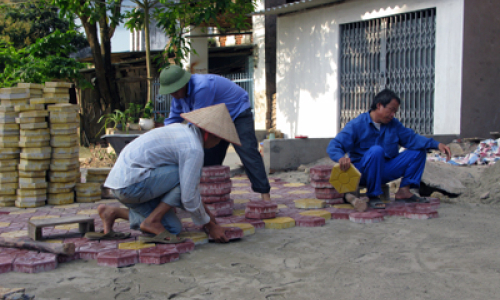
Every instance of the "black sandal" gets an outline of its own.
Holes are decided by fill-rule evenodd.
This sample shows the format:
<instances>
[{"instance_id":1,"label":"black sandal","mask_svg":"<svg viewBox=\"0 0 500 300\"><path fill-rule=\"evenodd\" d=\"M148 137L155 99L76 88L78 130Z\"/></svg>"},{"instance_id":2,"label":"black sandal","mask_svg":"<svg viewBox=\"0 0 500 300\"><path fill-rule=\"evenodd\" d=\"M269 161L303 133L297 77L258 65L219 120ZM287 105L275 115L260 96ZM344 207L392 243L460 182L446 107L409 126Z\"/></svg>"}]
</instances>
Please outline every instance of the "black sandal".
<instances>
[{"instance_id":1,"label":"black sandal","mask_svg":"<svg viewBox=\"0 0 500 300\"><path fill-rule=\"evenodd\" d=\"M368 204L370 208L377 209L384 209L386 208L386 204L378 197L371 197L373 198L369 198Z\"/></svg>"}]
</instances>

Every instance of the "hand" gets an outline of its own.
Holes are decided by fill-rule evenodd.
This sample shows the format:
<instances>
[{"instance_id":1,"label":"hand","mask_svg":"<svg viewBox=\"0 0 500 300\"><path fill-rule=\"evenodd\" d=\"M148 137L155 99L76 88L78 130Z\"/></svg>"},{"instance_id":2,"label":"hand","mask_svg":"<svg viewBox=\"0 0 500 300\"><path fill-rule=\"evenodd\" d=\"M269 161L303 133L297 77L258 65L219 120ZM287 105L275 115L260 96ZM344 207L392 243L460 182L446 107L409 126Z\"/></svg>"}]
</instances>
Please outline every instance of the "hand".
<instances>
[{"instance_id":1,"label":"hand","mask_svg":"<svg viewBox=\"0 0 500 300\"><path fill-rule=\"evenodd\" d=\"M443 153L445 153L447 158L446 161L449 161L451 158L451 151L449 147L442 143L441 142L438 146L438 149Z\"/></svg>"},{"instance_id":2,"label":"hand","mask_svg":"<svg viewBox=\"0 0 500 300\"><path fill-rule=\"evenodd\" d=\"M344 158L339 159L338 164L339 162L340 168L342 171L346 171L350 168L351 164L351 162L350 158L346 157L342 157Z\"/></svg>"},{"instance_id":3,"label":"hand","mask_svg":"<svg viewBox=\"0 0 500 300\"><path fill-rule=\"evenodd\" d=\"M217 224L216 224L211 221L205 225L205 229L207 230L209 235L215 240L215 242L222 243L226 243L230 240L225 236L225 232L226 228L222 227Z\"/></svg>"}]
</instances>

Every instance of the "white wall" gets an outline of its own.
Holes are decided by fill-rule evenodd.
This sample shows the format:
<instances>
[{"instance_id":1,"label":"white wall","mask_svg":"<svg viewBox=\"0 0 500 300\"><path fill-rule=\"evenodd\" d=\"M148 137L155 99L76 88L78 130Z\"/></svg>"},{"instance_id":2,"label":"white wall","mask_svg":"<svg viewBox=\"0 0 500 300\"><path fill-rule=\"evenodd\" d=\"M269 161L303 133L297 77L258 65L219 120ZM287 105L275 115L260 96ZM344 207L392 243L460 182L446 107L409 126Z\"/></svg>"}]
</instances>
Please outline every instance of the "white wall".
<instances>
[{"instance_id":1,"label":"white wall","mask_svg":"<svg viewBox=\"0 0 500 300\"><path fill-rule=\"evenodd\" d=\"M254 99L255 107L254 111L255 121L255 128L258 130L266 130L266 112L267 108L266 99L266 88L265 65L265 16L261 15L255 15L252 17L253 27L254 55L254 62L255 66L254 73ZM257 11L264 9L264 1L258 1Z\"/></svg>"},{"instance_id":2,"label":"white wall","mask_svg":"<svg viewBox=\"0 0 500 300\"><path fill-rule=\"evenodd\" d=\"M338 60L339 56L339 24L349 23L435 7L437 20L436 33L436 53L434 121L434 134L460 134L461 82L463 26L463 0L424 0L403 2L399 0L353 0L337 5L278 17L277 49L277 127L289 137L304 135L314 138L335 136L338 132L339 122Z\"/></svg>"}]
</instances>

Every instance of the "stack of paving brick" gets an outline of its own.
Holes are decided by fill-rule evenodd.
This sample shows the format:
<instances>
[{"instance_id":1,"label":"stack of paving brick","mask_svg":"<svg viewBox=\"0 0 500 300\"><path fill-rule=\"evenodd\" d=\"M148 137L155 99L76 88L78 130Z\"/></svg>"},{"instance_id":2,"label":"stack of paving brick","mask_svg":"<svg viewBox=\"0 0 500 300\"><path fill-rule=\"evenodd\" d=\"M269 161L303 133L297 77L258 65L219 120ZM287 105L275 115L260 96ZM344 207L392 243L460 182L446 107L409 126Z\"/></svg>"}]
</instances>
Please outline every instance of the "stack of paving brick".
<instances>
[{"instance_id":1,"label":"stack of paving brick","mask_svg":"<svg viewBox=\"0 0 500 300\"><path fill-rule=\"evenodd\" d=\"M233 200L230 199L230 194L232 186L230 178L230 168L227 166L211 166L202 168L202 172L200 180L200 192L202 200L214 215L216 217L229 216L233 214L234 204Z\"/></svg>"},{"instance_id":2,"label":"stack of paving brick","mask_svg":"<svg viewBox=\"0 0 500 300\"><path fill-rule=\"evenodd\" d=\"M14 103L14 109L18 116L15 121L20 126L20 134L18 144L21 149L20 160L18 166L18 184L17 195L15 205L22 208L44 206L47 198L47 188L46 173L50 160L50 149L49 142L50 138L46 119L48 112L40 105L30 105L31 98L37 98L42 96L43 84L19 83L17 89L24 90L25 100Z\"/></svg>"},{"instance_id":3,"label":"stack of paving brick","mask_svg":"<svg viewBox=\"0 0 500 300\"><path fill-rule=\"evenodd\" d=\"M53 104L46 106L49 112L50 128L50 144L52 147L52 156L50 164L50 174L49 172L50 187L48 199L48 203L54 205L60 205L74 203L74 187L76 183L80 181L79 159L78 130L79 125L78 116L78 106L66 103L63 104ZM68 88L50 88L49 91L57 91L62 95L61 91ZM48 90L45 87L44 91Z\"/></svg>"},{"instance_id":4,"label":"stack of paving brick","mask_svg":"<svg viewBox=\"0 0 500 300\"><path fill-rule=\"evenodd\" d=\"M0 106L0 207L13 206L16 199L16 191L18 187L18 178L17 167L20 150L18 143L19 137L19 125L15 123L14 110L12 106ZM1 93L6 89L2 89Z\"/></svg>"},{"instance_id":5,"label":"stack of paving brick","mask_svg":"<svg viewBox=\"0 0 500 300\"><path fill-rule=\"evenodd\" d=\"M343 203L343 194L338 193L333 186L329 182L333 166L319 165L320 166L315 166L310 169L310 176L311 186L315 188L315 194L316 198L325 200L326 203L331 204L338 204Z\"/></svg>"},{"instance_id":6,"label":"stack of paving brick","mask_svg":"<svg viewBox=\"0 0 500 300\"><path fill-rule=\"evenodd\" d=\"M111 170L111 168L87 168L86 182L91 183L97 183L104 184L105 181Z\"/></svg>"},{"instance_id":7,"label":"stack of paving brick","mask_svg":"<svg viewBox=\"0 0 500 300\"><path fill-rule=\"evenodd\" d=\"M77 183L75 188L76 192L76 202L83 203L91 203L102 200L101 199L101 191L102 183L99 183L88 182L84 183Z\"/></svg>"}]
</instances>

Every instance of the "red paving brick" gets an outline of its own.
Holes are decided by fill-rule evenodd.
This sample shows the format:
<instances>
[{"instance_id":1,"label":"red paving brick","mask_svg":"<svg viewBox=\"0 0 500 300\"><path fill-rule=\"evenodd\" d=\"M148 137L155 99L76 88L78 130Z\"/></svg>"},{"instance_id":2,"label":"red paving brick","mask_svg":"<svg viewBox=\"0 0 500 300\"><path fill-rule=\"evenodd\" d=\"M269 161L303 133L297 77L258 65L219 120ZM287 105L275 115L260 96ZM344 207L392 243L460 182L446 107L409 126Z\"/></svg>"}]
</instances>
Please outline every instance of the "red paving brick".
<instances>
[{"instance_id":1,"label":"red paving brick","mask_svg":"<svg viewBox=\"0 0 500 300\"><path fill-rule=\"evenodd\" d=\"M323 208L323 210L325 210L331 213L332 217L332 219L345 220L349 220L349 214L354 212L355 211L350 209L336 208L331 207L327 208Z\"/></svg>"},{"instance_id":2,"label":"red paving brick","mask_svg":"<svg viewBox=\"0 0 500 300\"><path fill-rule=\"evenodd\" d=\"M413 219L421 219L419 220L425 219L438 218L439 216L438 212L437 211L430 208L410 208L405 211L404 215L406 218Z\"/></svg>"},{"instance_id":3,"label":"red paving brick","mask_svg":"<svg viewBox=\"0 0 500 300\"><path fill-rule=\"evenodd\" d=\"M13 263L16 257L16 255L12 254L0 254L0 274L5 273L11 272L13 269Z\"/></svg>"},{"instance_id":4,"label":"red paving brick","mask_svg":"<svg viewBox=\"0 0 500 300\"><path fill-rule=\"evenodd\" d=\"M343 198L343 194L339 193L332 187L333 188L315 188L315 194L316 198L321 199L332 199Z\"/></svg>"},{"instance_id":5,"label":"red paving brick","mask_svg":"<svg viewBox=\"0 0 500 300\"><path fill-rule=\"evenodd\" d=\"M225 229L225 235L230 241L232 240L241 239L244 235L243 231L241 228L235 227L228 227L223 229ZM210 235L209 237L209 241L213 241L213 239Z\"/></svg>"},{"instance_id":6,"label":"red paving brick","mask_svg":"<svg viewBox=\"0 0 500 300\"><path fill-rule=\"evenodd\" d=\"M230 172L230 170L229 166L210 166L208 167L203 167L201 173L201 177L224 177L229 176Z\"/></svg>"},{"instance_id":7,"label":"red paving brick","mask_svg":"<svg viewBox=\"0 0 500 300\"><path fill-rule=\"evenodd\" d=\"M260 213L269 213L278 212L278 204L267 201L251 201L247 203L246 202L246 207L245 212Z\"/></svg>"},{"instance_id":8,"label":"red paving brick","mask_svg":"<svg viewBox=\"0 0 500 300\"><path fill-rule=\"evenodd\" d=\"M275 212L264 213L254 212L245 211L245 218L250 219L269 219L276 218L277 213Z\"/></svg>"},{"instance_id":9,"label":"red paving brick","mask_svg":"<svg viewBox=\"0 0 500 300\"><path fill-rule=\"evenodd\" d=\"M225 195L207 196L201 196L202 201L207 204L210 203L222 202L229 201L230 199L230 194L223 194Z\"/></svg>"},{"instance_id":10,"label":"red paving brick","mask_svg":"<svg viewBox=\"0 0 500 300\"><path fill-rule=\"evenodd\" d=\"M179 252L175 247L163 248L158 247L142 249L139 252L139 262L147 264L163 264L179 260Z\"/></svg>"},{"instance_id":11,"label":"red paving brick","mask_svg":"<svg viewBox=\"0 0 500 300\"><path fill-rule=\"evenodd\" d=\"M378 223L383 221L385 217L381 214L377 212L373 211L369 211L367 212L354 212L350 214L349 215L349 220L356 223Z\"/></svg>"},{"instance_id":12,"label":"red paving brick","mask_svg":"<svg viewBox=\"0 0 500 300\"><path fill-rule=\"evenodd\" d=\"M195 243L188 239L184 242L180 243L174 245L178 252L181 254L193 251L195 248ZM166 246L171 246L169 245L157 245L157 248L163 248Z\"/></svg>"},{"instance_id":13,"label":"red paving brick","mask_svg":"<svg viewBox=\"0 0 500 300\"><path fill-rule=\"evenodd\" d=\"M35 254L27 253L23 255L17 256L13 264L13 271L17 272L28 273L36 273L48 271L55 269L57 266L57 257L55 254L45 253L37 253Z\"/></svg>"},{"instance_id":14,"label":"red paving brick","mask_svg":"<svg viewBox=\"0 0 500 300\"><path fill-rule=\"evenodd\" d=\"M204 196L213 196L229 194L231 191L232 184L230 180L229 180L225 182L209 183L200 183L199 188L200 186L200 194Z\"/></svg>"},{"instance_id":15,"label":"red paving brick","mask_svg":"<svg viewBox=\"0 0 500 300\"><path fill-rule=\"evenodd\" d=\"M79 253L81 259L85 259L87 260L92 259L96 259L98 254L103 251L108 250L116 249L116 245L114 246L106 245L102 245L98 243L92 243L88 244L85 244L81 246L79 246L76 252Z\"/></svg>"},{"instance_id":16,"label":"red paving brick","mask_svg":"<svg viewBox=\"0 0 500 300\"><path fill-rule=\"evenodd\" d=\"M139 262L138 254L136 250L132 250L112 249L113 250L108 250L101 252L97 255L97 264L101 266L115 267L119 268L120 267L124 267L133 265Z\"/></svg>"},{"instance_id":17,"label":"red paving brick","mask_svg":"<svg viewBox=\"0 0 500 300\"><path fill-rule=\"evenodd\" d=\"M322 181L326 179L327 181L330 177L333 166L323 165L318 165L320 166L315 166L310 168L310 177L311 181L318 180Z\"/></svg>"},{"instance_id":18,"label":"red paving brick","mask_svg":"<svg viewBox=\"0 0 500 300\"><path fill-rule=\"evenodd\" d=\"M219 209L223 209L227 208L232 209L234 208L234 201L232 200L227 200L229 201L210 203L206 203L206 205L210 210L210 211Z\"/></svg>"},{"instance_id":19,"label":"red paving brick","mask_svg":"<svg viewBox=\"0 0 500 300\"><path fill-rule=\"evenodd\" d=\"M295 225L299 227L317 227L325 225L326 221L325 218L313 216L305 216L298 214L296 214L291 216L295 221Z\"/></svg>"}]
</instances>

